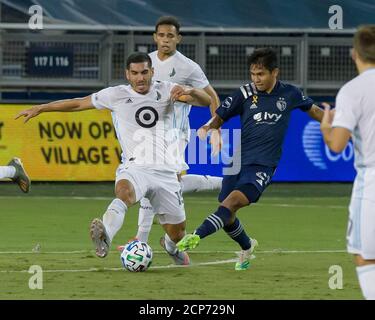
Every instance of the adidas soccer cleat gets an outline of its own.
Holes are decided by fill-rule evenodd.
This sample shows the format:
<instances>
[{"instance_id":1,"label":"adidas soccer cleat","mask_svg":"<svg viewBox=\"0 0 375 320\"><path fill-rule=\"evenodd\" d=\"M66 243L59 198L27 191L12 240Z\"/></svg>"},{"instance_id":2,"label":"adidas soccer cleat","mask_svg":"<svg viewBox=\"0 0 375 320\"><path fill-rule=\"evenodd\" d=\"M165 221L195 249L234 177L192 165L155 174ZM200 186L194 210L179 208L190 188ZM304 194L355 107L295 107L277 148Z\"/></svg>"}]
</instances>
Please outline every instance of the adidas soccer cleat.
<instances>
[{"instance_id":1,"label":"adidas soccer cleat","mask_svg":"<svg viewBox=\"0 0 375 320\"><path fill-rule=\"evenodd\" d=\"M8 164L8 166L12 166L14 167L16 171L15 176L11 179L16 183L17 183L20 188L24 193L28 193L30 189L30 187L31 181L26 172L23 166L22 161L18 158L13 158Z\"/></svg>"},{"instance_id":2,"label":"adidas soccer cleat","mask_svg":"<svg viewBox=\"0 0 375 320\"><path fill-rule=\"evenodd\" d=\"M178 250L183 251L189 250L193 249L197 247L200 241L200 239L199 235L193 234L187 234L177 243L176 247L177 245Z\"/></svg>"},{"instance_id":3,"label":"adidas soccer cleat","mask_svg":"<svg viewBox=\"0 0 375 320\"><path fill-rule=\"evenodd\" d=\"M247 250L241 250L238 255L239 256L239 260L235 265L235 270L240 271L249 269L251 256L255 249L258 245L258 243L256 239L250 239L251 243L251 248Z\"/></svg>"},{"instance_id":4,"label":"adidas soccer cleat","mask_svg":"<svg viewBox=\"0 0 375 320\"><path fill-rule=\"evenodd\" d=\"M103 258L107 256L110 248L110 244L111 242L107 233L105 229L105 227L102 221L101 220L96 218L92 222L90 226L90 236L95 246L96 250L96 255L101 258Z\"/></svg>"},{"instance_id":5,"label":"adidas soccer cleat","mask_svg":"<svg viewBox=\"0 0 375 320\"><path fill-rule=\"evenodd\" d=\"M189 255L185 252L177 250L176 251L174 254L169 253L167 249L166 250L165 240L164 236L160 238L160 244L173 260L176 265L190 265L190 260Z\"/></svg>"}]
</instances>

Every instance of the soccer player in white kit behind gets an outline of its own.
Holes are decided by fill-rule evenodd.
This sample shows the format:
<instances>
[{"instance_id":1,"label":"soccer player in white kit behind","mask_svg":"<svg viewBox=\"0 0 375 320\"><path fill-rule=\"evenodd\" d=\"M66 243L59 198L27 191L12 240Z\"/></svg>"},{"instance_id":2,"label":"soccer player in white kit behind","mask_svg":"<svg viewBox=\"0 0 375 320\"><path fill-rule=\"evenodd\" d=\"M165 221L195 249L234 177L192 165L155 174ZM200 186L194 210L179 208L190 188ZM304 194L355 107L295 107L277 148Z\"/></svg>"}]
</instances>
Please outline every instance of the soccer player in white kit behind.
<instances>
[{"instance_id":1,"label":"soccer player in white kit behind","mask_svg":"<svg viewBox=\"0 0 375 320\"><path fill-rule=\"evenodd\" d=\"M162 16L157 21L155 27L154 40L157 45L157 50L149 54L151 58L154 69L154 79L162 81L171 81L183 85L188 85L194 87L203 89L211 98L210 110L213 117L215 115L215 111L220 104L220 101L215 91L209 83L206 76L198 64L185 56L176 49L182 38L180 34L180 25L177 19L171 16ZM185 150L190 138L189 114L191 109L191 104L176 101L174 111L173 122L179 141L181 160L181 164L179 168L179 174L189 168L185 161ZM181 182L182 192L202 191L213 190L220 190L222 183L222 177L218 177L206 175L187 174L187 175L178 175ZM138 223L138 230L136 238L144 242L148 242L148 237L153 223L154 211L147 198L143 198L140 202L139 218ZM217 154L220 149L221 140L220 131L212 130L211 135L212 153ZM160 242L163 246L163 237Z\"/></svg>"},{"instance_id":2,"label":"soccer player in white kit behind","mask_svg":"<svg viewBox=\"0 0 375 320\"><path fill-rule=\"evenodd\" d=\"M96 256L103 258L108 254L111 242L121 227L127 210L146 195L158 214L160 223L165 231L165 249L169 255L186 265L190 263L188 255L178 251L175 244L185 235L185 212L181 192L181 188L176 175L180 158L178 152L178 142L173 130L173 103L177 100L204 106L210 104L211 98L201 89L184 87L171 82L163 81L152 81L153 71L151 58L146 53L134 53L128 57L126 64L126 76L130 84L106 88L89 96L83 98L63 100L36 106L21 112L16 118L25 117L25 122L43 112L62 111L81 111L91 109L109 109L112 113L113 122L122 151L122 161L116 173L115 193L116 197L109 206L103 216L103 221L95 218L90 225L90 235L96 249Z\"/></svg>"},{"instance_id":3,"label":"soccer player in white kit behind","mask_svg":"<svg viewBox=\"0 0 375 320\"><path fill-rule=\"evenodd\" d=\"M359 75L341 88L336 98L336 110L334 114L329 111L330 106L325 103L325 114L320 126L325 142L332 151L337 152L343 151L352 136L355 153L355 166L357 174L354 182L349 210L349 220L347 234L347 244L348 252L354 255L359 282L362 290L363 296L367 299L375 300L375 97L374 93L375 85L375 25L361 26L354 36L354 46L352 56L357 68Z\"/></svg>"}]
</instances>

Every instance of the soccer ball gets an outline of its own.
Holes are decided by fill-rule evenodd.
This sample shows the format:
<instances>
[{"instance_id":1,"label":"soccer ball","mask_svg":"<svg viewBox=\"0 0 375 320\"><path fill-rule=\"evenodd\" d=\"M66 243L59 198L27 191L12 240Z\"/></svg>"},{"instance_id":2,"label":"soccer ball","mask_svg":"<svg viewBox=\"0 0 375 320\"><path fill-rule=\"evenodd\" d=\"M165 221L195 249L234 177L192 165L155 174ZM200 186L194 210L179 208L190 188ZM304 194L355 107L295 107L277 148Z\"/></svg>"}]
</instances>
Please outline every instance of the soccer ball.
<instances>
[{"instance_id":1,"label":"soccer ball","mask_svg":"<svg viewBox=\"0 0 375 320\"><path fill-rule=\"evenodd\" d=\"M121 255L121 260L123 267L129 271L134 272L139 272L146 271L150 266L152 262L153 253L151 247L146 243L138 240L134 240L125 245L125 247Z\"/></svg>"}]
</instances>

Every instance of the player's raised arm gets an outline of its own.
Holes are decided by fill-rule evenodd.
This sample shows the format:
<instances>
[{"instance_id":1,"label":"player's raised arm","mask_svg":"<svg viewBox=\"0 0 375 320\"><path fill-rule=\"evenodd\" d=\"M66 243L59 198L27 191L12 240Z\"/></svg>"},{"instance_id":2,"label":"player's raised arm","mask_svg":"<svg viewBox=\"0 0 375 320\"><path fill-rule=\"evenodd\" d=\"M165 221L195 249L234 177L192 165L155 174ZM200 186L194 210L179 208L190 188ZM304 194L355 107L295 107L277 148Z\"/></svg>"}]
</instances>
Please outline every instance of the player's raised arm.
<instances>
[{"instance_id":1,"label":"player's raised arm","mask_svg":"<svg viewBox=\"0 0 375 320\"><path fill-rule=\"evenodd\" d=\"M179 101L188 103L197 106L207 106L211 104L211 99L210 97L203 89L193 88L177 85L172 88L171 93L171 97L172 101Z\"/></svg>"},{"instance_id":2,"label":"player's raised arm","mask_svg":"<svg viewBox=\"0 0 375 320\"><path fill-rule=\"evenodd\" d=\"M62 100L34 106L28 109L22 111L14 118L17 119L24 116L24 121L25 123L32 118L35 117L44 112L68 112L81 111L95 108L92 103L91 95L82 98L78 98Z\"/></svg>"}]
</instances>

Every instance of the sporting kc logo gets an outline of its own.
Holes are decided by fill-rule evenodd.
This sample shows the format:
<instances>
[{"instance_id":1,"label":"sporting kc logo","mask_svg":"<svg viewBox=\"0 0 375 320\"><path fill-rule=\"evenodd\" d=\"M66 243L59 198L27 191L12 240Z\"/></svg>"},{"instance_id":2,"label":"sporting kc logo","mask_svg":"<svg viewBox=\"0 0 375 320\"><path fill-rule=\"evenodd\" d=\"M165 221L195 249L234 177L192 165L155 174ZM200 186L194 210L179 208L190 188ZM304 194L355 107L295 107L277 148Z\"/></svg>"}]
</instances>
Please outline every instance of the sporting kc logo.
<instances>
[{"instance_id":1,"label":"sporting kc logo","mask_svg":"<svg viewBox=\"0 0 375 320\"><path fill-rule=\"evenodd\" d=\"M232 103L233 98L231 97L227 97L222 104L222 107L225 108L229 109Z\"/></svg>"},{"instance_id":2,"label":"sporting kc logo","mask_svg":"<svg viewBox=\"0 0 375 320\"><path fill-rule=\"evenodd\" d=\"M287 104L284 98L280 97L278 101L276 103L277 108L281 111L281 112L285 110L287 106Z\"/></svg>"},{"instance_id":3,"label":"sporting kc logo","mask_svg":"<svg viewBox=\"0 0 375 320\"><path fill-rule=\"evenodd\" d=\"M136 113L135 116L136 121L141 127L146 128L151 128L155 126L159 118L157 111L152 107L148 106L140 108Z\"/></svg>"}]
</instances>

